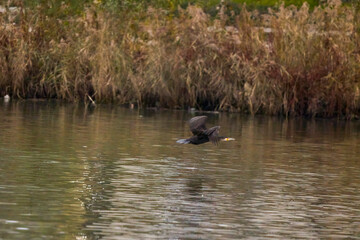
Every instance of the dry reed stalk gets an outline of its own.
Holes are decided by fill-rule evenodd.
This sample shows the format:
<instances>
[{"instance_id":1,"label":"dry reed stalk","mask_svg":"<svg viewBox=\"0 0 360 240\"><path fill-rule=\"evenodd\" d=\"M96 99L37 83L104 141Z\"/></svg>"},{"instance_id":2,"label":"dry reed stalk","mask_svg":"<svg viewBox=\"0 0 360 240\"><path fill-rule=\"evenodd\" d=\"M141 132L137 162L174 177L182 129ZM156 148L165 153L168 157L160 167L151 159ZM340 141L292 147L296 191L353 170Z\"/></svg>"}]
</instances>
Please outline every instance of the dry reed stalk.
<instances>
[{"instance_id":1,"label":"dry reed stalk","mask_svg":"<svg viewBox=\"0 0 360 240\"><path fill-rule=\"evenodd\" d=\"M49 18L40 11L27 11L14 26L5 16L1 16L0 41L0 84L1 94L9 93L19 97L54 97L74 101L87 101L89 95L99 102L137 103L141 106L155 106L175 108L198 107L196 108L274 114L320 116L345 116L351 118L359 114L360 45L359 32L360 26L359 9L352 6L342 6L339 0L330 0L327 4L311 11L306 3L300 8L282 6L277 10L270 10L268 14L259 15L255 10L250 12L244 9L230 21L223 4L214 20L200 8L193 6L178 11L179 15L171 18L166 12L149 8L148 13L114 15L92 6L80 17L73 17L63 20Z\"/></svg>"}]
</instances>

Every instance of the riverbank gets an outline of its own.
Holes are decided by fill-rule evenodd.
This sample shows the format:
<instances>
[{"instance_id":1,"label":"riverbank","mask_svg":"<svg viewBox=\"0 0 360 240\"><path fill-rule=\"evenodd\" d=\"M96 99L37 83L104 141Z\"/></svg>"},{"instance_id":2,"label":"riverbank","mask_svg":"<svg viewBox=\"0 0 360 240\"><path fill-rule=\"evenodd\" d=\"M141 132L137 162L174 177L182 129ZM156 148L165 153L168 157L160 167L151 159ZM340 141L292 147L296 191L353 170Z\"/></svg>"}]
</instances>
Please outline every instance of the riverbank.
<instances>
[{"instance_id":1,"label":"riverbank","mask_svg":"<svg viewBox=\"0 0 360 240\"><path fill-rule=\"evenodd\" d=\"M175 17L164 10L149 8L147 12L127 13L110 13L91 5L81 17L52 18L42 14L42 9L22 9L15 13L2 13L0 33L0 96L7 94L14 98L56 98L71 101L89 101L89 96L97 102L111 102L121 104L137 104L144 107L185 108L192 107L199 109L289 115L322 116L326 117L339 116L350 118L359 115L360 105L360 67L359 10L352 6L343 6L340 1L332 1L328 4L309 11L309 6L305 4L299 9L292 7L281 7L266 14L261 14L243 9L237 15L220 4L216 17L211 17L198 7L190 6L186 9L179 9ZM62 11L67 12L65 4Z\"/></svg>"}]
</instances>

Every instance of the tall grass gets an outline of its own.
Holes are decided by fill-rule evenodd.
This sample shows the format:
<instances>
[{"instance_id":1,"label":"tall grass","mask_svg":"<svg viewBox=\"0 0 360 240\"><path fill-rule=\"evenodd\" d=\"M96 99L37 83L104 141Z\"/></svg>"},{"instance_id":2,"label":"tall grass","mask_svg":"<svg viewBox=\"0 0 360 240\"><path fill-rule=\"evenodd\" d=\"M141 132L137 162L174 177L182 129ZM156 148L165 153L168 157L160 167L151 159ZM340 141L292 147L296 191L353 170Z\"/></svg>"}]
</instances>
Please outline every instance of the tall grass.
<instances>
[{"instance_id":1,"label":"tall grass","mask_svg":"<svg viewBox=\"0 0 360 240\"><path fill-rule=\"evenodd\" d=\"M122 104L137 103L141 106L151 106L175 108L195 107L201 109L210 109L256 113L291 115L357 117L360 109L360 41L359 37L360 27L359 9L354 6L343 6L340 1L333 0L311 11L306 3L300 8L280 6L278 10L271 10L265 15L243 8L238 15L228 10L225 5L219 5L216 17L212 18L199 7L189 6L185 9L179 8L176 16L169 15L165 10L148 8L147 12L137 12L109 13L96 6L89 6L81 16L60 19L48 17L41 9L30 10L21 8L17 13L4 12L0 18L0 95L8 94L20 98L57 98L72 101L87 101L89 96L99 102L113 102ZM65 12L68 6L64 4L61 9Z\"/></svg>"}]
</instances>

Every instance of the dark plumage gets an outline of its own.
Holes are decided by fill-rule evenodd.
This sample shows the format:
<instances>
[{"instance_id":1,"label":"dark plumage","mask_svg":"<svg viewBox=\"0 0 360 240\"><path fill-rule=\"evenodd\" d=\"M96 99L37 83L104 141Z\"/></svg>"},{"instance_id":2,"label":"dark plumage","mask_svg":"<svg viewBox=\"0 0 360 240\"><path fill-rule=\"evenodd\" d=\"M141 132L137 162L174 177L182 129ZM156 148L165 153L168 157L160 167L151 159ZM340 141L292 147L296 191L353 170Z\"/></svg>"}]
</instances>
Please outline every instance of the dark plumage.
<instances>
[{"instance_id":1,"label":"dark plumage","mask_svg":"<svg viewBox=\"0 0 360 240\"><path fill-rule=\"evenodd\" d=\"M193 136L187 139L181 139L177 141L177 143L186 144L194 144L196 145L205 143L210 141L214 144L217 145L220 140L225 141L235 140L232 138L230 138L219 136L219 132L220 126L215 126L211 128L207 129L205 125L207 118L207 116L196 116L198 117L194 117L189 120L189 125L190 129L193 134Z\"/></svg>"}]
</instances>

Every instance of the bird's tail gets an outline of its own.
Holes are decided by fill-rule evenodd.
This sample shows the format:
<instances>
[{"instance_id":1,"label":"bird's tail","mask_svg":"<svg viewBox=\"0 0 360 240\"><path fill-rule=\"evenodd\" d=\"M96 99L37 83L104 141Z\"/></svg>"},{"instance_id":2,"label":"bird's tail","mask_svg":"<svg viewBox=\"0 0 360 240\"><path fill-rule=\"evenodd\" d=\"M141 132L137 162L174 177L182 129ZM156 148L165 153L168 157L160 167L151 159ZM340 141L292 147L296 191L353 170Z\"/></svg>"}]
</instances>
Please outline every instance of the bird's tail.
<instances>
[{"instance_id":1,"label":"bird's tail","mask_svg":"<svg viewBox=\"0 0 360 240\"><path fill-rule=\"evenodd\" d=\"M180 139L176 141L177 143L184 144L188 144L191 142L189 140L185 139Z\"/></svg>"}]
</instances>

